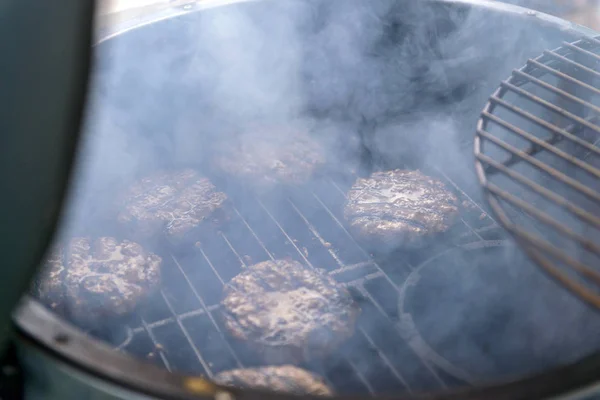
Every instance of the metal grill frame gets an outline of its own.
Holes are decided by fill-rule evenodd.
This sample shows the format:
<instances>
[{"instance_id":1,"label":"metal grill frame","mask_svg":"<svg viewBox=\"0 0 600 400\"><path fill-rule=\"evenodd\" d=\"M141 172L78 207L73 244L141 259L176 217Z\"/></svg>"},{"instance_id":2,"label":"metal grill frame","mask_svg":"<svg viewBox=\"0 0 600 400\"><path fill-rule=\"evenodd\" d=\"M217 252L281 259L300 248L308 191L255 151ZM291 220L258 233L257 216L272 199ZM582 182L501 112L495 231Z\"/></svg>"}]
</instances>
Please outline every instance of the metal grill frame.
<instances>
[{"instance_id":1,"label":"metal grill frame","mask_svg":"<svg viewBox=\"0 0 600 400\"><path fill-rule=\"evenodd\" d=\"M583 223L600 230L600 218L572 203L569 199L550 190L511 168L521 162L533 167L600 205L600 192L582 183L534 157L538 153L545 151L564 160L580 170L600 180L600 170L579 158L556 147L559 142L567 141L600 157L600 127L597 123L600 112L600 108L586 99L574 95L565 90L565 85L573 85L596 95L600 95L600 89L557 69L565 65L600 79L600 72L569 58L569 54L560 54L565 50L600 63L600 55L581 46L594 45L600 53L600 42L597 38L585 36L571 43L564 41L561 46L553 50L547 50L535 59L529 59L523 67L514 70L509 78L503 81L484 107L477 125L474 147L476 172L486 194L489 204L502 226L514 236L528 255L547 273L565 287L593 306L600 308L600 293L587 285L573 279L558 264L556 259L590 281L593 285L600 286L600 273L592 267L556 248L541 235L526 228L509 216L501 200L533 219L538 221L578 244L581 248L600 257L600 244L573 231L548 214L489 181L489 175L497 173L503 174L528 189L569 213ZM569 125L561 127L502 99L508 93L512 93L571 121ZM592 117L583 118L520 87L525 83L530 83L596 114ZM548 131L553 136L544 140L494 114L495 107L500 107ZM529 143L526 148L515 147L485 129L491 123L501 127ZM485 143L492 143L510 154L508 159L499 161L486 154L484 150ZM599 136L593 144L573 133L584 128L592 131ZM548 73L560 79L558 87L539 79ZM559 63L560 67L550 66L553 61ZM534 69L542 72L536 76Z\"/></svg>"}]
</instances>

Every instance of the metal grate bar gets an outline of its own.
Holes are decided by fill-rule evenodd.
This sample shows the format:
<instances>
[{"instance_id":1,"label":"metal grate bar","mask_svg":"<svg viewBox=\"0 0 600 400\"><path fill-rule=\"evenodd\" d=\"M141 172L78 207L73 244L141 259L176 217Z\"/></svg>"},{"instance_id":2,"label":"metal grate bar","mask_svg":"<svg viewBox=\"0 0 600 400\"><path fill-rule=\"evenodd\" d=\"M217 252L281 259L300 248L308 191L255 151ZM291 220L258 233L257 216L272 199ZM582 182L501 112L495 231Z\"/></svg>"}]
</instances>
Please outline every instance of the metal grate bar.
<instances>
[{"instance_id":1,"label":"metal grate bar","mask_svg":"<svg viewBox=\"0 0 600 400\"><path fill-rule=\"evenodd\" d=\"M507 122L496 116L487 112L483 112L482 116L494 122L508 130L533 143L541 148L565 160L584 171L597 178L600 178L600 170L585 162L573 156L543 140L516 126Z\"/></svg>"},{"instance_id":2,"label":"metal grate bar","mask_svg":"<svg viewBox=\"0 0 600 400\"><path fill-rule=\"evenodd\" d=\"M359 379L365 386L371 395L375 395L375 391L372 385L371 384L361 371L356 367L355 363L354 363L346 357L344 357L345 360L356 375Z\"/></svg>"},{"instance_id":3,"label":"metal grate bar","mask_svg":"<svg viewBox=\"0 0 600 400\"><path fill-rule=\"evenodd\" d=\"M347 193L341 188L339 186L335 181L330 179L329 182L344 198L347 198Z\"/></svg>"},{"instance_id":4,"label":"metal grate bar","mask_svg":"<svg viewBox=\"0 0 600 400\"><path fill-rule=\"evenodd\" d=\"M592 92L597 95L600 95L600 90L567 74L532 59L529 59L528 64L534 65L539 68L546 71L551 74L555 76L578 86Z\"/></svg>"},{"instance_id":5,"label":"metal grate bar","mask_svg":"<svg viewBox=\"0 0 600 400\"><path fill-rule=\"evenodd\" d=\"M172 317L166 317L168 318L161 319L150 323L146 323L146 326L151 329L161 327L175 322ZM189 318L205 315L205 311L202 309L195 310L179 314L180 319L183 321ZM136 328L132 328L132 331L136 334L145 331L144 325ZM209 306L208 309L211 312L218 308L217 306Z\"/></svg>"},{"instance_id":6,"label":"metal grate bar","mask_svg":"<svg viewBox=\"0 0 600 400\"><path fill-rule=\"evenodd\" d=\"M288 198L289 203L294 210L300 217L307 226L311 233L316 237L323 247L325 247L329 253L339 266L341 270L346 269L345 265L338 256L336 252L331 248L331 245L328 246L328 242L320 235L316 229L300 211L294 203Z\"/></svg>"},{"instance_id":7,"label":"metal grate bar","mask_svg":"<svg viewBox=\"0 0 600 400\"><path fill-rule=\"evenodd\" d=\"M368 299L372 303L382 316L384 316L389 322L394 323L389 318L389 317L385 311L381 306L364 287L363 285L359 285L357 288L362 296ZM423 364L435 378L442 388L446 388L447 386L445 382L441 378L437 372L433 369L426 359L423 359L419 353L416 353ZM398 329L397 323L393 325Z\"/></svg>"},{"instance_id":8,"label":"metal grate bar","mask_svg":"<svg viewBox=\"0 0 600 400\"><path fill-rule=\"evenodd\" d=\"M373 340L369 334L361 327L359 331L364 337L371 347L375 349L378 353L378 356L382 359L384 363L392 373L398 381L399 381L406 387L409 392L413 392L412 391L408 383L400 373L396 369L392 364L388 357L378 348Z\"/></svg>"},{"instance_id":9,"label":"metal grate bar","mask_svg":"<svg viewBox=\"0 0 600 400\"><path fill-rule=\"evenodd\" d=\"M513 224L507 221L506 227L522 240L534 246L534 248L525 248L529 251L539 249L568 265L578 272L591 278L596 281L600 279L597 275L597 272L591 269L586 265L579 261L574 259L558 249L553 245L547 241L541 240L536 236L529 233L517 227ZM541 265L559 279L565 285L569 287L581 296L585 297L587 301L600 307L600 302L595 294L584 285L570 279L568 275L551 263L548 262ZM541 253L538 253L538 257L542 257Z\"/></svg>"},{"instance_id":10,"label":"metal grate bar","mask_svg":"<svg viewBox=\"0 0 600 400\"><path fill-rule=\"evenodd\" d=\"M536 96L514 85L507 81L501 82L501 86L514 92L521 96L526 98L533 102L546 108L558 114L592 130L600 134L600 127L599 127L584 119L571 113L566 110Z\"/></svg>"},{"instance_id":11,"label":"metal grate bar","mask_svg":"<svg viewBox=\"0 0 600 400\"><path fill-rule=\"evenodd\" d=\"M490 97L490 103L497 104L509 109L514 112L517 112L523 115L529 114L524 111L494 96ZM526 148L521 150L528 155L534 155L542 150L537 146L531 144ZM513 155L503 162L506 166L510 166L515 164L519 162L519 158ZM557 135L554 135L546 140L550 144L554 144L560 141L561 137ZM488 117L486 116L490 114L486 111L482 111L482 119ZM554 125L544 121L543 122L549 125L554 126Z\"/></svg>"},{"instance_id":12,"label":"metal grate bar","mask_svg":"<svg viewBox=\"0 0 600 400\"><path fill-rule=\"evenodd\" d=\"M482 241L486 240L481 236L480 230L476 229L469 224L465 219L461 217L461 221L463 224L471 234L475 236L478 240ZM489 218L489 214L479 207L482 211L482 213L487 217L485 218ZM495 223L492 219L493 225L495 225ZM450 178L448 180L451 182ZM498 226L493 226L496 227Z\"/></svg>"},{"instance_id":13,"label":"metal grate bar","mask_svg":"<svg viewBox=\"0 0 600 400\"><path fill-rule=\"evenodd\" d=\"M226 243L231 251L235 254L239 261L241 266L243 267L247 267L247 265L245 261L243 259L238 253L226 236L221 232L219 232L219 234L223 239Z\"/></svg>"},{"instance_id":14,"label":"metal grate bar","mask_svg":"<svg viewBox=\"0 0 600 400\"><path fill-rule=\"evenodd\" d=\"M577 68L586 72L600 79L600 73L586 66L568 58L555 52L556 51L548 50L542 53L547 56L563 62L573 67Z\"/></svg>"},{"instance_id":15,"label":"metal grate bar","mask_svg":"<svg viewBox=\"0 0 600 400\"><path fill-rule=\"evenodd\" d=\"M496 221L490 217L488 213L451 179L446 173L439 169L435 168L436 172L440 175L458 192L459 192L462 197L466 199L472 204L484 215L486 219L490 220L491 225L480 229L476 229L469 224L465 219L461 217L461 221L466 227L470 233L477 237L481 241L485 240L481 235L483 232L498 228Z\"/></svg>"},{"instance_id":16,"label":"metal grate bar","mask_svg":"<svg viewBox=\"0 0 600 400\"><path fill-rule=\"evenodd\" d=\"M491 96L490 101L503 107L535 123L539 126L550 130L553 134L561 136L585 148L591 152L600 155L600 149L586 141L572 134L566 129L562 129L559 127L517 107L495 96ZM485 116L490 115L489 111L483 111L481 115ZM553 143L551 140L549 143Z\"/></svg>"},{"instance_id":17,"label":"metal grate bar","mask_svg":"<svg viewBox=\"0 0 600 400\"><path fill-rule=\"evenodd\" d=\"M554 278L558 280L567 288L578 295L586 301L595 306L600 308L600 303L598 300L598 295L583 285L569 278L569 276L560 270L546 257L536 248L528 248L530 253L542 266L547 272L554 276ZM548 253L558 253L553 249ZM562 259L558 255L557 258Z\"/></svg>"},{"instance_id":18,"label":"metal grate bar","mask_svg":"<svg viewBox=\"0 0 600 400\"><path fill-rule=\"evenodd\" d=\"M225 282L215 267L202 248L199 249L199 250L201 254L217 278L221 283L224 286ZM183 270L181 268L181 270L183 274ZM190 282L189 280L188 278L188 282ZM186 278L187 280L187 275Z\"/></svg>"},{"instance_id":19,"label":"metal grate bar","mask_svg":"<svg viewBox=\"0 0 600 400\"><path fill-rule=\"evenodd\" d=\"M594 147L598 147L598 146L600 143L600 138L599 138L595 140L593 144ZM591 154L593 152L589 151L591 152L586 153L583 158L583 159L587 159Z\"/></svg>"},{"instance_id":20,"label":"metal grate bar","mask_svg":"<svg viewBox=\"0 0 600 400\"><path fill-rule=\"evenodd\" d=\"M257 200L260 206L267 214L284 236L291 244L303 260L309 266L313 269L317 269L308 259L304 252L297 246L295 242L287 233L271 213L264 205L261 200Z\"/></svg>"},{"instance_id":21,"label":"metal grate bar","mask_svg":"<svg viewBox=\"0 0 600 400\"><path fill-rule=\"evenodd\" d=\"M578 295L586 301L593 305L600 308L600 302L598 299L598 295L580 283L571 279L568 275L563 272L558 268L545 256L536 248L529 248L527 249L534 258L534 260L537 260L544 269L567 288ZM557 251L552 246L543 246L539 243L536 243L536 246L541 249L549 249L548 254L552 255L560 260L564 262L564 253ZM584 265L572 259L567 263L577 270L577 266L584 267ZM527 239L533 239L530 237L519 235L523 232L516 232L517 236L521 238L526 242L532 243Z\"/></svg>"},{"instance_id":22,"label":"metal grate bar","mask_svg":"<svg viewBox=\"0 0 600 400\"><path fill-rule=\"evenodd\" d=\"M480 233L475 230L464 218L461 218L461 222L468 228L468 230L480 240L482 241L484 240Z\"/></svg>"},{"instance_id":23,"label":"metal grate bar","mask_svg":"<svg viewBox=\"0 0 600 400\"><path fill-rule=\"evenodd\" d=\"M568 237L579 242L586 249L598 256L600 256L600 247L590 240L578 234L544 212L531 205L525 201L507 192L502 190L496 185L489 183L486 188L491 192L514 206L519 208L527 213L536 217L540 221L546 225L553 228ZM600 274L598 274L599 279L598 283L600 283Z\"/></svg>"},{"instance_id":24,"label":"metal grate bar","mask_svg":"<svg viewBox=\"0 0 600 400\"><path fill-rule=\"evenodd\" d=\"M596 113L600 113L600 107L594 105L582 99L567 92L548 83L541 80L522 71L518 70L513 70L513 74L529 81L543 88L561 96L575 103L579 104L592 110L596 112Z\"/></svg>"},{"instance_id":25,"label":"metal grate bar","mask_svg":"<svg viewBox=\"0 0 600 400\"><path fill-rule=\"evenodd\" d=\"M383 278L385 274L384 274L380 272L373 272L375 273L368 274L362 277L343 284L347 287L351 287L358 288L365 283L374 279L381 278Z\"/></svg>"},{"instance_id":26,"label":"metal grate bar","mask_svg":"<svg viewBox=\"0 0 600 400\"><path fill-rule=\"evenodd\" d=\"M518 182L539 194L543 196L557 205L567 210L572 214L576 216L583 221L587 222L588 221L598 228L600 228L600 219L579 207L575 205L565 198L542 186L536 183L530 179L487 156L479 153L476 157L487 164L509 176Z\"/></svg>"},{"instance_id":27,"label":"metal grate bar","mask_svg":"<svg viewBox=\"0 0 600 400\"><path fill-rule=\"evenodd\" d=\"M233 350L219 326L206 305L205 301L199 294L194 287L191 281L181 266L178 260L171 254L171 257L188 284L192 292L199 302L202 308L216 330L223 340L229 352L239 367L243 367L242 363ZM212 266L209 259L206 256L202 250L203 256L209 264ZM208 369L207 372L212 373L210 369ZM178 318L176 322L181 323Z\"/></svg>"},{"instance_id":28,"label":"metal grate bar","mask_svg":"<svg viewBox=\"0 0 600 400\"><path fill-rule=\"evenodd\" d=\"M235 207L234 211L239 218L247 229L249 230L252 236L257 242L265 253L267 255L272 259L274 259L272 255L268 249L266 247L263 241L258 237L254 231L250 226L245 219Z\"/></svg>"},{"instance_id":29,"label":"metal grate bar","mask_svg":"<svg viewBox=\"0 0 600 400\"><path fill-rule=\"evenodd\" d=\"M419 353L427 354L427 358L444 370L449 372L460 379L470 384L474 383L473 378L466 372L461 369L454 366L443 357L441 356L428 345L419 333L415 323L411 315L403 312L404 305L400 305L400 311L398 328L402 337L408 342L411 347L418 349ZM414 283L415 279L419 272L416 268L407 279L401 292L404 292L406 287Z\"/></svg>"},{"instance_id":30,"label":"metal grate bar","mask_svg":"<svg viewBox=\"0 0 600 400\"><path fill-rule=\"evenodd\" d=\"M475 230L481 235L491 231L496 231L500 229L499 225L495 223L492 224ZM471 232L466 232L462 234L461 233L460 238L463 238L471 236ZM481 214L485 214L486 218L492 219L486 211Z\"/></svg>"},{"instance_id":31,"label":"metal grate bar","mask_svg":"<svg viewBox=\"0 0 600 400\"><path fill-rule=\"evenodd\" d=\"M153 345L155 350L159 352L159 355L167 371L172 372L172 369L170 364L164 353L161 349L161 347L158 342L152 330L145 320L141 317L142 327L145 330ZM161 294L163 294L161 289Z\"/></svg>"},{"instance_id":32,"label":"metal grate bar","mask_svg":"<svg viewBox=\"0 0 600 400\"><path fill-rule=\"evenodd\" d=\"M573 44L567 42L563 42L563 46L567 48L571 49L581 54L583 54L589 57L594 59L596 61L600 61L600 57L596 54Z\"/></svg>"},{"instance_id":33,"label":"metal grate bar","mask_svg":"<svg viewBox=\"0 0 600 400\"><path fill-rule=\"evenodd\" d=\"M414 333L410 340L411 346L418 348L420 352L426 353L428 358L436 365L467 383L473 385L477 382L466 372L450 363L450 362L441 356L428 345L418 333ZM431 365L428 364L428 368L432 369Z\"/></svg>"},{"instance_id":34,"label":"metal grate bar","mask_svg":"<svg viewBox=\"0 0 600 400\"><path fill-rule=\"evenodd\" d=\"M162 293L163 300L164 300L176 323L184 335L189 345L205 371L208 375L208 376L212 378L213 374L208 364L197 347L195 345L189 333L174 310L170 302L167 297Z\"/></svg>"},{"instance_id":35,"label":"metal grate bar","mask_svg":"<svg viewBox=\"0 0 600 400\"><path fill-rule=\"evenodd\" d=\"M600 40L594 37L583 37L582 40L590 43L595 44L600 46Z\"/></svg>"},{"instance_id":36,"label":"metal grate bar","mask_svg":"<svg viewBox=\"0 0 600 400\"><path fill-rule=\"evenodd\" d=\"M494 229L499 227L496 221L489 215L487 211L462 189L442 170L436 168L436 171L457 191L472 204L482 213L486 215L486 218L490 220L493 224L490 226L478 230L479 233L483 230L487 230Z\"/></svg>"},{"instance_id":37,"label":"metal grate bar","mask_svg":"<svg viewBox=\"0 0 600 400\"><path fill-rule=\"evenodd\" d=\"M348 265L343 266L333 270L328 273L331 275L338 275L342 273L351 271L356 270L364 269L365 267L374 266L374 263L371 259L370 261L366 261Z\"/></svg>"},{"instance_id":38,"label":"metal grate bar","mask_svg":"<svg viewBox=\"0 0 600 400\"><path fill-rule=\"evenodd\" d=\"M593 200L600 201L600 193L593 190L574 179L553 168L524 152L496 137L483 129L478 129L477 134L502 148L507 151L518 157L552 177L567 185L581 193L587 196Z\"/></svg>"}]
</instances>

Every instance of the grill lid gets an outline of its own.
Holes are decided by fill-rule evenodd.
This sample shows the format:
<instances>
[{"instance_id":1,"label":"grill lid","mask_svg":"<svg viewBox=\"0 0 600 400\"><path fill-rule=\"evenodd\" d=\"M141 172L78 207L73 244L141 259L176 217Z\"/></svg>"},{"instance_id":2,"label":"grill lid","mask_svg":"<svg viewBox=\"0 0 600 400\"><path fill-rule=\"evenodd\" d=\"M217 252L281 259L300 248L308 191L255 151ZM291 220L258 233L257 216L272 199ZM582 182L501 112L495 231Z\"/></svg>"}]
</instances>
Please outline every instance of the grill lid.
<instances>
[{"instance_id":1,"label":"grill lid","mask_svg":"<svg viewBox=\"0 0 600 400\"><path fill-rule=\"evenodd\" d=\"M572 43L563 42L560 48L545 51L537 58L528 60L525 66L512 72L489 99L478 122L475 143L476 169L488 199L501 224L516 237L527 253L548 273L560 283L586 301L600 308L600 147L599 97L600 93L600 41L596 38L584 38Z\"/></svg>"},{"instance_id":2,"label":"grill lid","mask_svg":"<svg viewBox=\"0 0 600 400\"><path fill-rule=\"evenodd\" d=\"M0 110L0 151L2 192L2 222L0 232L3 267L0 272L1 281L9 283L2 285L0 308L0 345L7 339L7 325L14 306L26 288L53 232L63 198L75 150L87 83L93 13L93 1L76 1L64 2L60 9L49 4L27 1L4 1L0 15L4 54L0 66L4 76L17 78L4 80ZM18 45L13 39L16 35L20 39Z\"/></svg>"}]
</instances>

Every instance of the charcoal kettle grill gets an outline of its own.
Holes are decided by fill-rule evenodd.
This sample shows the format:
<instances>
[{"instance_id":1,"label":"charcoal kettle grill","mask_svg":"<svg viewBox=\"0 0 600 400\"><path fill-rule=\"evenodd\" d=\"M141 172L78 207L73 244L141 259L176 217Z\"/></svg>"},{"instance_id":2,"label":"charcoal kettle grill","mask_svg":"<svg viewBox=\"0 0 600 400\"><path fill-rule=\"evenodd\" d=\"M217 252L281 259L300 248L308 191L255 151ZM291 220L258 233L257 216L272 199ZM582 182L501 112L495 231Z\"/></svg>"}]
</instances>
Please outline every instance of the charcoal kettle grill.
<instances>
[{"instance_id":1,"label":"charcoal kettle grill","mask_svg":"<svg viewBox=\"0 0 600 400\"><path fill-rule=\"evenodd\" d=\"M233 399L290 397L282 394L219 387L209 380L217 371L253 365L218 326L218 289L252 260L289 256L310 265L324 265L334 278L347 285L360 301L364 317L350 342L334 363L318 370L342 397L384 395L397 398L484 399L595 398L599 393L600 355L593 346L576 358L516 376L501 374L493 368L490 376L481 377L424 331L418 316L425 312L419 288L440 284L437 264L453 262L452 269L483 256L489 268L502 274L502 263L490 266L488 248L497 260L519 251L507 231L546 272L591 304L600 305L591 283L598 281L595 258L600 252L594 235L599 226L597 145L597 104L600 44L592 31L538 12L494 2L471 0L399 1L195 1L93 36L93 2L77 0L57 6L22 0L1 6L5 56L0 64L5 72L1 111L4 197L2 233L5 262L1 308L5 324L0 333L4 352L0 383L0 398L106 398ZM218 231L191 253L166 255L166 284L151 307L132 320L116 342L98 340L52 312L28 294L22 297L62 215L67 220L74 205L61 208L70 177L72 186L82 179L76 168L86 159L87 136L94 136L94 118L105 109L127 111L117 114L122 124L152 144L188 104L218 114L219 106L197 97L214 95L210 53L221 44L207 40L216 20L239 14L267 30L288 8L313 12L300 26L310 32L325 28L341 14L352 16L355 8L385 34L377 51L390 51L398 41L404 43L402 57L414 57L418 65L398 63L377 71L385 77L403 76L376 88L386 96L376 98L360 80L375 72L352 64L334 64L344 79L329 87L328 72L315 68L323 58L314 42L301 49L308 62L302 67L307 79L305 97L311 112L338 126L358 127L359 151L369 168L406 166L402 160L439 177L462 200L461 220L447 241L422 252L398 252L381 258L364 250L348 232L338 210L354 171L339 178L324 178L309 188L285 191L285 198L254 197L234 198L232 229ZM436 162L418 155L437 143L454 151L437 153ZM199 79L190 79L189 62L200 58L204 67ZM520 257L511 272L537 271ZM461 133L445 139L434 133L448 126ZM403 132L422 128L435 134L412 138ZM490 57L469 58L469 49L486 49ZM216 125L204 113L200 120L212 129L228 119L218 117ZM136 79L150 69L158 73L152 82ZM385 113L368 106L381 99L386 102ZM476 169L472 169L473 130L475 126ZM502 46L504 33L520 46ZM393 97L398 88L416 96ZM409 151L395 154L399 142ZM583 310L592 318L597 316L591 308ZM76 157L80 129L84 134ZM161 99L161 103L144 102L149 98ZM323 96L325 88L336 96Z\"/></svg>"}]
</instances>

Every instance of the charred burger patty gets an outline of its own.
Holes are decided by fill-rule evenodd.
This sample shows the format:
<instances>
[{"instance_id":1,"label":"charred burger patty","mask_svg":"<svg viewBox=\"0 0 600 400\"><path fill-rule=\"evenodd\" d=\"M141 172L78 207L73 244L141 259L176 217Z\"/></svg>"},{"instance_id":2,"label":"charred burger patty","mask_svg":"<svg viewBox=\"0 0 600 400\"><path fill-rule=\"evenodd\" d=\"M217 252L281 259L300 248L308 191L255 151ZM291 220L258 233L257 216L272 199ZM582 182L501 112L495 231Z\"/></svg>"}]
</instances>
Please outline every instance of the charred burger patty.
<instances>
[{"instance_id":1,"label":"charred burger patty","mask_svg":"<svg viewBox=\"0 0 600 400\"><path fill-rule=\"evenodd\" d=\"M373 246L422 247L430 239L449 230L457 218L459 211L457 198L441 181L423 174L419 171L394 170L373 173L369 178L359 178L349 190L344 210L344 216L354 234L360 239Z\"/></svg>"},{"instance_id":2,"label":"charred burger patty","mask_svg":"<svg viewBox=\"0 0 600 400\"><path fill-rule=\"evenodd\" d=\"M359 310L347 289L337 283L325 273L312 269L292 260L277 260L263 262L250 266L228 283L224 289L224 298L221 304L224 323L229 333L236 338L247 343L251 349L257 350L267 362L275 364L304 361L316 357L324 357L352 335Z\"/></svg>"},{"instance_id":3,"label":"charred burger patty","mask_svg":"<svg viewBox=\"0 0 600 400\"><path fill-rule=\"evenodd\" d=\"M142 179L133 185L124 197L122 210L119 215L119 222L131 224L136 234L148 236L161 231L170 239L180 238L209 219L215 217L216 212L222 209L228 197L224 193L217 191L216 187L207 179L191 169L158 173Z\"/></svg>"},{"instance_id":4,"label":"charred burger patty","mask_svg":"<svg viewBox=\"0 0 600 400\"><path fill-rule=\"evenodd\" d=\"M324 165L325 161L324 151L320 144L307 133L302 133L289 129L277 129L267 130L263 129L254 133L246 133L230 138L218 144L213 160L214 167L219 171L248 185L258 188L268 188L275 184L294 185L300 185L306 183L314 174L316 170Z\"/></svg>"},{"instance_id":5,"label":"charred burger patty","mask_svg":"<svg viewBox=\"0 0 600 400\"><path fill-rule=\"evenodd\" d=\"M236 387L242 389L249 388L268 391L273 391L298 395L312 395L329 396L333 394L332 390L327 386L321 378L307 371L297 367L289 365L231 370L219 373L214 378L215 382L222 385Z\"/></svg>"},{"instance_id":6,"label":"charred burger patty","mask_svg":"<svg viewBox=\"0 0 600 400\"><path fill-rule=\"evenodd\" d=\"M79 322L96 321L103 316L123 316L133 311L138 304L159 287L160 280L161 257L144 250L139 244L125 240L121 242L111 237L102 237L93 241L88 238L73 238L67 247L57 246L50 256L45 267L37 281L36 289L40 299L54 309L62 311Z\"/></svg>"}]
</instances>

